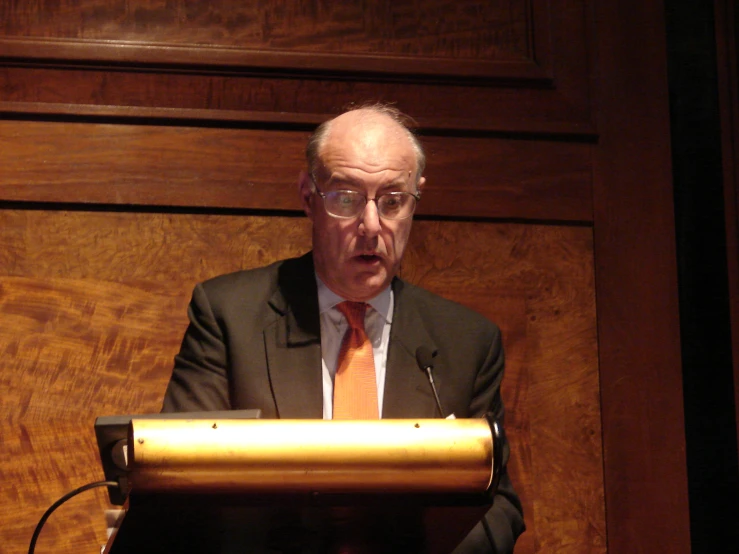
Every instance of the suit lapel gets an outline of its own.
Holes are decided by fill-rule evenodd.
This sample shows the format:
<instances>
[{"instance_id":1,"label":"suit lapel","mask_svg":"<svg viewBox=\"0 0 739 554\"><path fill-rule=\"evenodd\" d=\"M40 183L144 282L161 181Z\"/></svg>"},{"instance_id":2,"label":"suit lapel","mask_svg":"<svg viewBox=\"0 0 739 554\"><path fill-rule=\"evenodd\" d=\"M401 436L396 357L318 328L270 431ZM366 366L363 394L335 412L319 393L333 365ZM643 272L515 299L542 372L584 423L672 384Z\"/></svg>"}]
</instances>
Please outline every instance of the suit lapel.
<instances>
[{"instance_id":1,"label":"suit lapel","mask_svg":"<svg viewBox=\"0 0 739 554\"><path fill-rule=\"evenodd\" d=\"M382 418L430 418L439 417L430 384L425 374L418 366L415 355L417 347L426 346L432 352L436 352L436 345L426 330L425 323L417 310L411 292L403 281L397 279L393 280L394 309L387 363ZM437 389L441 388L436 371L434 375Z\"/></svg>"},{"instance_id":2,"label":"suit lapel","mask_svg":"<svg viewBox=\"0 0 739 554\"><path fill-rule=\"evenodd\" d=\"M278 317L263 329L270 380L279 417L285 419L322 418L322 377L320 328L317 291L312 261L312 252L300 258L284 262L278 272L278 288L269 302Z\"/></svg>"}]
</instances>

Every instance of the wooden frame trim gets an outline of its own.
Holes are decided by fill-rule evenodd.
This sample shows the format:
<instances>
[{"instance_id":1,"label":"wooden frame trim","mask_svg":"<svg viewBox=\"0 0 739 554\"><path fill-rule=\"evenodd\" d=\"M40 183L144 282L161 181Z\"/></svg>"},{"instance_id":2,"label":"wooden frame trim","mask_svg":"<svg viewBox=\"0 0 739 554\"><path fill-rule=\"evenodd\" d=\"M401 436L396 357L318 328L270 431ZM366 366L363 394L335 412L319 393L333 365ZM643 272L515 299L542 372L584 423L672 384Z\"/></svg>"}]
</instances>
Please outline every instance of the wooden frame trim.
<instances>
[{"instance_id":1,"label":"wooden frame trim","mask_svg":"<svg viewBox=\"0 0 739 554\"><path fill-rule=\"evenodd\" d=\"M13 115L31 117L37 120L45 120L63 117L72 119L85 118L94 118L106 121L122 119L155 120L174 122L191 122L211 126L221 126L229 123L281 125L287 127L312 128L337 114L329 113L306 113L290 111L271 112L265 111L181 108L161 106L153 107L40 102L0 101L0 115ZM524 138L551 137L571 138L575 142L593 142L596 138L596 131L591 123L580 121L564 121L546 122L523 120L502 122L498 125L490 125L483 121L474 121L467 119L418 117L419 133L423 135L461 132L467 135L477 133L487 136L501 135Z\"/></svg>"},{"instance_id":2,"label":"wooden frame trim","mask_svg":"<svg viewBox=\"0 0 739 554\"><path fill-rule=\"evenodd\" d=\"M604 455L604 473L609 554L657 553L688 554L691 548L683 399L674 215L671 167L669 107L663 4L626 0L618 3L603 1L596 4L597 41L599 74L596 85L596 114L601 143L594 150L594 234Z\"/></svg>"},{"instance_id":3,"label":"wooden frame trim","mask_svg":"<svg viewBox=\"0 0 739 554\"><path fill-rule=\"evenodd\" d=\"M1 37L0 42L0 59L31 65L42 63L58 65L81 63L100 65L155 65L159 67L184 67L197 70L262 70L303 75L312 73L369 76L382 75L410 83L429 79L436 81L462 78L486 83L498 81L526 83L536 87L553 87L553 80L548 63L542 67L535 59L522 59L518 61L493 61L385 55L350 54L264 50L204 45L180 45L146 42L94 40ZM540 43L534 48L541 58L548 61L548 32L541 31Z\"/></svg>"}]
</instances>

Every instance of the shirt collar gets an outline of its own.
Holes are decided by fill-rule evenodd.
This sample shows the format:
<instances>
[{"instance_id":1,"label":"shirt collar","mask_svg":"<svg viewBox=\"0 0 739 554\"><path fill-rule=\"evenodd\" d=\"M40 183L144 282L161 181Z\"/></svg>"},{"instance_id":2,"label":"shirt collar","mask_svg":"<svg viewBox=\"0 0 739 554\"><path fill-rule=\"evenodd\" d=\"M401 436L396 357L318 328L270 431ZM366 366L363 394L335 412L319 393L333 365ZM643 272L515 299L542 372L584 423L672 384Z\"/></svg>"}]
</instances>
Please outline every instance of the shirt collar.
<instances>
[{"instance_id":1,"label":"shirt collar","mask_svg":"<svg viewBox=\"0 0 739 554\"><path fill-rule=\"evenodd\" d=\"M318 293L319 312L322 314L333 308L338 304L346 300L335 293L324 284L316 273L316 278ZM366 302L377 312L381 315L387 323L391 323L391 318L390 309L392 301L392 287L388 286L377 295Z\"/></svg>"}]
</instances>

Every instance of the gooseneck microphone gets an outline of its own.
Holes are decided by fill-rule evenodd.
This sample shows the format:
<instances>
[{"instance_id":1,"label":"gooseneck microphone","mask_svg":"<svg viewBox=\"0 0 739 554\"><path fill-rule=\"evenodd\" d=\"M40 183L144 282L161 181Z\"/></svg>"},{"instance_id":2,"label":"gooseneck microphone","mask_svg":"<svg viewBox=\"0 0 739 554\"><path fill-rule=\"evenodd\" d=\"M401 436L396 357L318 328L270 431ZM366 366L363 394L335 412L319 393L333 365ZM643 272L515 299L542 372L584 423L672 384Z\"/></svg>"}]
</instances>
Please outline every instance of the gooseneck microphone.
<instances>
[{"instance_id":1,"label":"gooseneck microphone","mask_svg":"<svg viewBox=\"0 0 739 554\"><path fill-rule=\"evenodd\" d=\"M416 358L419 368L426 373L432 389L441 419L446 417L442 408L439 397L432 374L433 368L433 358L437 352L432 352L431 349L426 346L419 346L416 351Z\"/></svg>"},{"instance_id":2,"label":"gooseneck microphone","mask_svg":"<svg viewBox=\"0 0 739 554\"><path fill-rule=\"evenodd\" d=\"M426 373L434 395L439 413L442 418L446 417L442 408L432 374L433 366L433 359L436 353L431 351L427 346L419 346L416 351L416 358L419 368ZM480 520L484 532L493 552L497 551L494 538L491 527L487 520L487 513ZM500 441L499 436L501 432L501 428L496 420L493 428L493 432L496 437L495 442L494 455L501 456L499 447ZM497 461L497 466L500 467L501 461ZM493 490L497 490L497 483L496 483Z\"/></svg>"}]
</instances>

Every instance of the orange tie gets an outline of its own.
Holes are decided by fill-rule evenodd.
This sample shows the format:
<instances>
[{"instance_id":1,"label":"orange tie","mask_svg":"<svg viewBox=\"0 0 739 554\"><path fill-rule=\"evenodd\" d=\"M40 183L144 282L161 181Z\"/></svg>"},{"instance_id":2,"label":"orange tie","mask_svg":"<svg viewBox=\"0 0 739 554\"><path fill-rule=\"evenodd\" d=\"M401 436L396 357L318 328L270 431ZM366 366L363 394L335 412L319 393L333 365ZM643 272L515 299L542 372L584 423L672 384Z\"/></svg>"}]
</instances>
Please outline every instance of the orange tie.
<instances>
[{"instance_id":1,"label":"orange tie","mask_svg":"<svg viewBox=\"0 0 739 554\"><path fill-rule=\"evenodd\" d=\"M346 318L349 326L343 339L338 358L334 385L333 408L333 419L378 419L379 415L373 349L364 329L364 320L367 304L347 301L336 306Z\"/></svg>"}]
</instances>

